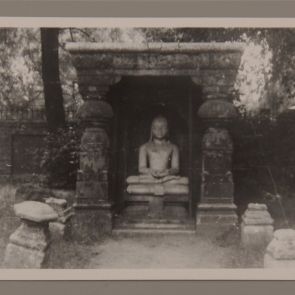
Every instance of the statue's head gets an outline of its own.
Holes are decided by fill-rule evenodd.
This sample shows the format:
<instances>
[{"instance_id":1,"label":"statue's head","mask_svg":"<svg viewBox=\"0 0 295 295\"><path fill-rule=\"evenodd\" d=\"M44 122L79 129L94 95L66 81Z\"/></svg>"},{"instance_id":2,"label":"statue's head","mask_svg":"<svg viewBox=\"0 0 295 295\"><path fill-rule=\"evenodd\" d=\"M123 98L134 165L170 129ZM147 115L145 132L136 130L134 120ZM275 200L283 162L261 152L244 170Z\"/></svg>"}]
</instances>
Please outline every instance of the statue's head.
<instances>
[{"instance_id":1,"label":"statue's head","mask_svg":"<svg viewBox=\"0 0 295 295\"><path fill-rule=\"evenodd\" d=\"M164 139L168 137L168 133L169 131L168 126L168 122L166 118L162 116L158 116L154 118L151 125L151 140L155 138L156 139Z\"/></svg>"}]
</instances>

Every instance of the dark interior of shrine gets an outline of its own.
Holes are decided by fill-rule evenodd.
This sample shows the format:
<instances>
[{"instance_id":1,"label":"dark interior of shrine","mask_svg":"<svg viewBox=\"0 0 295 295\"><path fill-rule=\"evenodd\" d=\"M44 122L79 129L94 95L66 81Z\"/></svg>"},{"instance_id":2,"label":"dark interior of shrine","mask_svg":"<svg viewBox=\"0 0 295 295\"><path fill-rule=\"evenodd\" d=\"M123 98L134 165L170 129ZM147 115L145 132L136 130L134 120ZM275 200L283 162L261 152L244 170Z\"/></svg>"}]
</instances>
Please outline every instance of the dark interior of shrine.
<instances>
[{"instance_id":1,"label":"dark interior of shrine","mask_svg":"<svg viewBox=\"0 0 295 295\"><path fill-rule=\"evenodd\" d=\"M123 77L119 83L113 86L109 92L108 97L114 111L114 118L111 132L112 144L111 142L110 184L110 192L115 207L119 212L124 206L124 193L126 189L126 177L138 174L138 152L141 145L149 140L151 123L153 118L158 115L162 115L167 118L169 126L169 140L179 147L180 161L180 175L189 177L190 183L190 192L188 210L191 216L193 216L200 192L201 145L202 131L203 127L197 116L197 111L202 102L202 89L194 84L189 77L183 76L141 76L131 77Z\"/></svg>"}]
</instances>

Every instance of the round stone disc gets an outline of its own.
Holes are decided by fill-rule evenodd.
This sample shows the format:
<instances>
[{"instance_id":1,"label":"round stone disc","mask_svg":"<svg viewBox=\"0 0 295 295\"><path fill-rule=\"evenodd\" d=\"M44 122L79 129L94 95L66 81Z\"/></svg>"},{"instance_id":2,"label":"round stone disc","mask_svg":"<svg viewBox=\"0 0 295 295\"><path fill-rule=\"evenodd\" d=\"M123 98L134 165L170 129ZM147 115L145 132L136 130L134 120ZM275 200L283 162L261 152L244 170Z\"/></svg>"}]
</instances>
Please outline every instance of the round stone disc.
<instances>
[{"instance_id":1,"label":"round stone disc","mask_svg":"<svg viewBox=\"0 0 295 295\"><path fill-rule=\"evenodd\" d=\"M47 204L35 201L24 201L26 202L19 203L14 205L14 209L16 216L22 219L39 223L52 221L58 218L58 214L48 205Z\"/></svg>"}]
</instances>

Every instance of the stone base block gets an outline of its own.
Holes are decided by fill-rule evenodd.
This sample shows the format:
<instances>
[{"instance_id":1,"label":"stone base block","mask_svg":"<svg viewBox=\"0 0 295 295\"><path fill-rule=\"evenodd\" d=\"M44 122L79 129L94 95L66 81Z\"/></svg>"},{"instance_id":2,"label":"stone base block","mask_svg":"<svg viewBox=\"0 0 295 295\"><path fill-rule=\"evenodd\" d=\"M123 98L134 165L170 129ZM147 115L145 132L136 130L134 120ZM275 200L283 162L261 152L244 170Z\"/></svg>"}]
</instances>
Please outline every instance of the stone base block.
<instances>
[{"instance_id":1,"label":"stone base block","mask_svg":"<svg viewBox=\"0 0 295 295\"><path fill-rule=\"evenodd\" d=\"M243 245L243 246L250 247L266 247L273 237L273 226L271 225L245 225L243 222L241 225L241 241Z\"/></svg>"},{"instance_id":2,"label":"stone base block","mask_svg":"<svg viewBox=\"0 0 295 295\"><path fill-rule=\"evenodd\" d=\"M10 268L39 268L44 266L48 257L47 254L48 254L47 249L50 243L49 232L47 227L38 226L34 226L31 224L22 223L20 227L11 235L9 239L9 243L6 248L4 262L5 267Z\"/></svg>"},{"instance_id":3,"label":"stone base block","mask_svg":"<svg viewBox=\"0 0 295 295\"><path fill-rule=\"evenodd\" d=\"M10 243L7 246L5 254L4 263L4 267L7 268L41 268L45 267L47 259L46 258L46 253L40 250L34 249L25 248L22 246L17 245Z\"/></svg>"},{"instance_id":4,"label":"stone base block","mask_svg":"<svg viewBox=\"0 0 295 295\"><path fill-rule=\"evenodd\" d=\"M287 259L283 260L278 260L273 258L270 254L266 253L264 257L264 268L279 268L283 269L288 268L295 268L295 259L291 260Z\"/></svg>"},{"instance_id":5,"label":"stone base block","mask_svg":"<svg viewBox=\"0 0 295 295\"><path fill-rule=\"evenodd\" d=\"M82 207L74 206L75 209L75 213L71 220L71 227L72 225L71 235L72 239L80 241L89 242L98 240L102 236L111 234L112 230L112 213L110 207L104 208L100 208L92 206L93 207Z\"/></svg>"},{"instance_id":6,"label":"stone base block","mask_svg":"<svg viewBox=\"0 0 295 295\"><path fill-rule=\"evenodd\" d=\"M49 224L49 229L53 237L53 238L58 237L58 238L63 237L64 237L65 233L65 226L66 228L65 224L63 224L59 222L53 222Z\"/></svg>"},{"instance_id":7,"label":"stone base block","mask_svg":"<svg viewBox=\"0 0 295 295\"><path fill-rule=\"evenodd\" d=\"M151 218L161 218L163 215L163 210L164 206L163 197L160 196L158 197L151 198L151 199L149 203L149 213L148 213Z\"/></svg>"},{"instance_id":8,"label":"stone base block","mask_svg":"<svg viewBox=\"0 0 295 295\"><path fill-rule=\"evenodd\" d=\"M185 205L177 204L167 204L164 208L164 216L178 219L188 218L188 211Z\"/></svg>"},{"instance_id":9,"label":"stone base block","mask_svg":"<svg viewBox=\"0 0 295 295\"><path fill-rule=\"evenodd\" d=\"M200 225L226 225L224 226L230 225L228 226L236 225L238 221L238 218L236 212L236 206L233 204L218 204L202 203L198 205L197 210L197 215L196 219L197 227Z\"/></svg>"}]
</instances>

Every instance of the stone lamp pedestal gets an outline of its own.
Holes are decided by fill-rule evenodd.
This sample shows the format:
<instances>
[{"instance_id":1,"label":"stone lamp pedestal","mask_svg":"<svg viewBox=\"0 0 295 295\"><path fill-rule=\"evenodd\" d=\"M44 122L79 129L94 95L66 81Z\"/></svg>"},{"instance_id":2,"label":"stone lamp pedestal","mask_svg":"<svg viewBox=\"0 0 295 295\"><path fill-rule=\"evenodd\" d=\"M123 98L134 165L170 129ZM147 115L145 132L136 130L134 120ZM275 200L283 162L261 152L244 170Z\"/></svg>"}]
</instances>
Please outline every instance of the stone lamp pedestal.
<instances>
[{"instance_id":1,"label":"stone lamp pedestal","mask_svg":"<svg viewBox=\"0 0 295 295\"><path fill-rule=\"evenodd\" d=\"M16 216L20 218L22 222L19 228L11 235L5 252L4 265L7 268L40 268L45 267L48 260L48 248L50 243L49 222L56 220L58 217L57 213L48 205L40 202L32 201L26 201L21 203L14 205L14 209Z\"/></svg>"},{"instance_id":2,"label":"stone lamp pedestal","mask_svg":"<svg viewBox=\"0 0 295 295\"><path fill-rule=\"evenodd\" d=\"M272 240L273 236L273 223L274 221L267 210L267 206L264 204L259 204L249 203L247 209L242 217L241 232L241 241L243 246L250 247L266 247L268 243Z\"/></svg>"}]
</instances>

